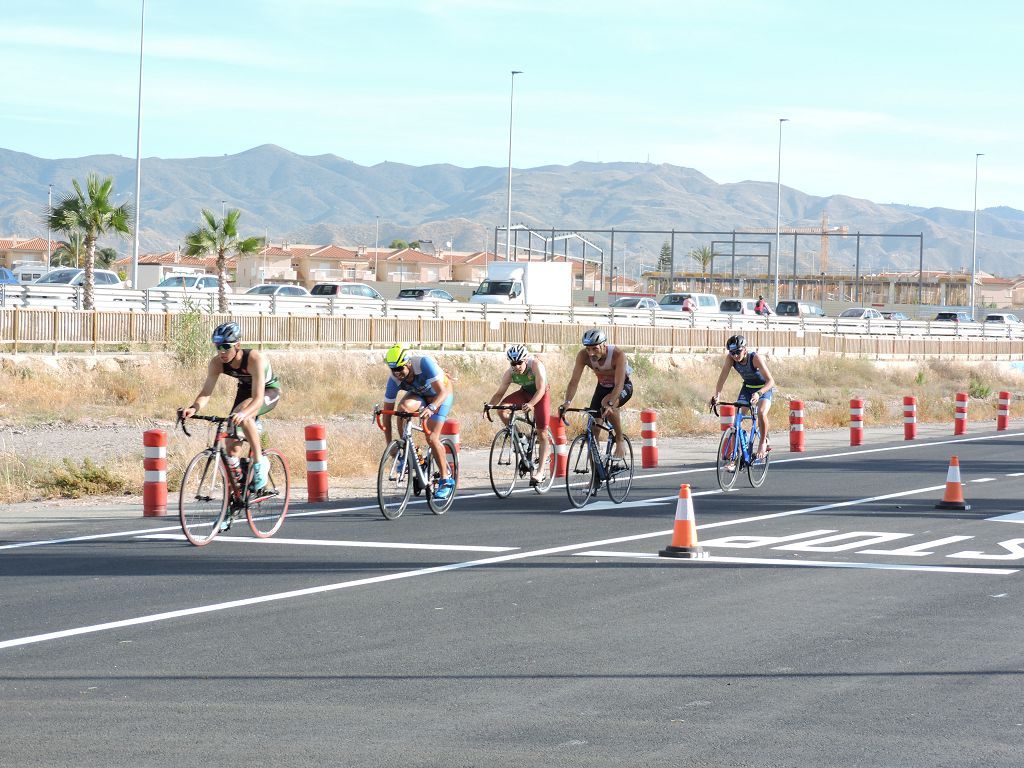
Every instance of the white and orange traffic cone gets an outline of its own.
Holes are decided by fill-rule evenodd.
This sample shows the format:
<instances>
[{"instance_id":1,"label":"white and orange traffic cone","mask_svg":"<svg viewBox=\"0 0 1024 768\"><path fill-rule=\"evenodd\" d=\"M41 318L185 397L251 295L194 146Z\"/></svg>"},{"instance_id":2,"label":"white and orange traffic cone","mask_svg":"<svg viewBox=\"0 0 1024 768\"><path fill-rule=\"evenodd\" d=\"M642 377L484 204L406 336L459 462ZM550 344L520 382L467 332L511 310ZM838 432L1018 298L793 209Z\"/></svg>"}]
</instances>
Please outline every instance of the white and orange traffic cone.
<instances>
[{"instance_id":1,"label":"white and orange traffic cone","mask_svg":"<svg viewBox=\"0 0 1024 768\"><path fill-rule=\"evenodd\" d=\"M669 546L659 552L659 556L694 559L705 558L709 556L698 543L693 505L688 484L682 484L679 491L673 531L672 542Z\"/></svg>"},{"instance_id":2,"label":"white and orange traffic cone","mask_svg":"<svg viewBox=\"0 0 1024 768\"><path fill-rule=\"evenodd\" d=\"M951 457L948 469L945 490L943 498L941 502L935 505L936 509L970 510L970 506L964 503L964 499L960 474L958 457L954 455Z\"/></svg>"}]
</instances>

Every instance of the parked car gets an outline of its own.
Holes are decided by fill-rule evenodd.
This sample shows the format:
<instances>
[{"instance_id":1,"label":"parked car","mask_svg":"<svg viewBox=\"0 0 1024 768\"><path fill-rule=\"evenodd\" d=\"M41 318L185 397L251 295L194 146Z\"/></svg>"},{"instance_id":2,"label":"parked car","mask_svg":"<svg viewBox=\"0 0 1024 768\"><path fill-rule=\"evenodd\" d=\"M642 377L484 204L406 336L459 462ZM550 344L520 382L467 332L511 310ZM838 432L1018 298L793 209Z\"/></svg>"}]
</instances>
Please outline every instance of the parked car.
<instances>
[{"instance_id":1,"label":"parked car","mask_svg":"<svg viewBox=\"0 0 1024 768\"><path fill-rule=\"evenodd\" d=\"M856 307L849 308L840 313L839 319L863 319L867 320L876 319L883 319L881 313L876 309L868 307Z\"/></svg>"},{"instance_id":2,"label":"parked car","mask_svg":"<svg viewBox=\"0 0 1024 768\"><path fill-rule=\"evenodd\" d=\"M214 293L219 293L219 279L216 275L194 274L182 275L182 274L168 276L150 290L158 291L172 291ZM225 292L229 293L233 292L230 284L225 283Z\"/></svg>"},{"instance_id":3,"label":"parked car","mask_svg":"<svg viewBox=\"0 0 1024 768\"><path fill-rule=\"evenodd\" d=\"M1016 325L1023 323L1016 314L1010 313L989 313L985 319L985 323L1008 324Z\"/></svg>"},{"instance_id":4,"label":"parked car","mask_svg":"<svg viewBox=\"0 0 1024 768\"><path fill-rule=\"evenodd\" d=\"M776 306L776 314L781 317L825 317L826 313L819 305L795 300L780 300Z\"/></svg>"},{"instance_id":5,"label":"parked car","mask_svg":"<svg viewBox=\"0 0 1024 768\"><path fill-rule=\"evenodd\" d=\"M32 285L47 285L54 286L58 285L73 286L83 285L85 280L85 270L81 268L61 268L50 271L35 281ZM103 288L125 288L125 284L121 280L117 273L109 270L93 269L94 287Z\"/></svg>"},{"instance_id":6,"label":"parked car","mask_svg":"<svg viewBox=\"0 0 1024 768\"><path fill-rule=\"evenodd\" d=\"M948 322L952 322L956 323L963 322L968 323L973 321L973 319L969 313L965 311L939 311L933 321Z\"/></svg>"},{"instance_id":7,"label":"parked car","mask_svg":"<svg viewBox=\"0 0 1024 768\"><path fill-rule=\"evenodd\" d=\"M13 272L6 268L0 266L0 284L15 285L19 283Z\"/></svg>"},{"instance_id":8,"label":"parked car","mask_svg":"<svg viewBox=\"0 0 1024 768\"><path fill-rule=\"evenodd\" d=\"M655 299L650 297L621 297L610 304L610 308L615 308L645 310L655 310L659 309L659 305Z\"/></svg>"},{"instance_id":9,"label":"parked car","mask_svg":"<svg viewBox=\"0 0 1024 768\"><path fill-rule=\"evenodd\" d=\"M275 295L280 297L299 296L310 296L310 292L306 288L297 285L279 284L260 284L249 289L244 293L247 295L257 295L270 296Z\"/></svg>"},{"instance_id":10,"label":"parked car","mask_svg":"<svg viewBox=\"0 0 1024 768\"><path fill-rule=\"evenodd\" d=\"M883 319L895 321L907 321L911 319L907 314L899 311L883 311L882 314Z\"/></svg>"},{"instance_id":11,"label":"parked car","mask_svg":"<svg viewBox=\"0 0 1024 768\"><path fill-rule=\"evenodd\" d=\"M719 311L723 313L747 315L753 315L757 314L754 308L757 300L750 298L732 298L730 299L724 299L720 302Z\"/></svg>"},{"instance_id":12,"label":"parked car","mask_svg":"<svg viewBox=\"0 0 1024 768\"><path fill-rule=\"evenodd\" d=\"M441 302L455 302L454 297L446 291L439 289L414 288L400 289L396 299L403 300Z\"/></svg>"},{"instance_id":13,"label":"parked car","mask_svg":"<svg viewBox=\"0 0 1024 768\"><path fill-rule=\"evenodd\" d=\"M362 283L336 282L322 282L314 285L311 291L312 296L324 296L345 297L345 299L368 299L380 301L384 301L383 296L373 288Z\"/></svg>"},{"instance_id":14,"label":"parked car","mask_svg":"<svg viewBox=\"0 0 1024 768\"><path fill-rule=\"evenodd\" d=\"M658 302L662 310L679 312L683 311L683 304L686 298L692 298L697 313L717 313L719 309L719 300L715 294L704 293L680 292L678 293L666 293Z\"/></svg>"}]
</instances>

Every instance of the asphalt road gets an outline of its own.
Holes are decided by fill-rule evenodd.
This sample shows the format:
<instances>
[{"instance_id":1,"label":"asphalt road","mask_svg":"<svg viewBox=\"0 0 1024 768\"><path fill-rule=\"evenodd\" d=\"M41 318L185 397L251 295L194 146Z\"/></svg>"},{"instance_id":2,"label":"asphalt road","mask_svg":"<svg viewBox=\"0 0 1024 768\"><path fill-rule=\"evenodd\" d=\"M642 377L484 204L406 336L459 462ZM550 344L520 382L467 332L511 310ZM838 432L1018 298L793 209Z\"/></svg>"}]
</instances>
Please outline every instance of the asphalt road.
<instances>
[{"instance_id":1,"label":"asphalt road","mask_svg":"<svg viewBox=\"0 0 1024 768\"><path fill-rule=\"evenodd\" d=\"M436 518L420 503L394 523L383 520L372 497L342 504L297 505L275 540L257 542L242 525L201 550L183 543L174 517L101 521L17 528L0 545L0 766L160 766L174 764L308 766L1014 766L1024 765L1024 651L1024 433L991 434L777 455L764 488L721 493L707 464L643 470L624 505L597 502L573 512L559 484L543 498L528 490L501 502L485 488L462 489L450 514ZM669 541L681 482L691 483L700 542L711 558L689 562L656 556ZM959 457L969 511L938 510L952 454Z\"/></svg>"}]
</instances>

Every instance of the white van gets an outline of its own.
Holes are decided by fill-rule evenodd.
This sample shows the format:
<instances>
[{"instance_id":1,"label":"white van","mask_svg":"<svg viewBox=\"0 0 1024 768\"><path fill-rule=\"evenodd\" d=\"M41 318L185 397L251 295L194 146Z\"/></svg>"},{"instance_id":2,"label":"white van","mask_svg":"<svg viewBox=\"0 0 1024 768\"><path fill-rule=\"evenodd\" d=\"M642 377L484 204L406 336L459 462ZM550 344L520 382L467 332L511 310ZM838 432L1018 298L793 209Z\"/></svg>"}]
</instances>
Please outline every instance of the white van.
<instances>
[{"instance_id":1,"label":"white van","mask_svg":"<svg viewBox=\"0 0 1024 768\"><path fill-rule=\"evenodd\" d=\"M696 313L719 313L719 300L715 294L705 293L679 292L681 293L668 293L661 297L659 304L661 310L679 312L683 311L683 303L686 298L692 299Z\"/></svg>"},{"instance_id":2,"label":"white van","mask_svg":"<svg viewBox=\"0 0 1024 768\"><path fill-rule=\"evenodd\" d=\"M725 313L747 315L756 315L755 307L757 302L754 298L726 298L721 301L719 308L720 312Z\"/></svg>"}]
</instances>

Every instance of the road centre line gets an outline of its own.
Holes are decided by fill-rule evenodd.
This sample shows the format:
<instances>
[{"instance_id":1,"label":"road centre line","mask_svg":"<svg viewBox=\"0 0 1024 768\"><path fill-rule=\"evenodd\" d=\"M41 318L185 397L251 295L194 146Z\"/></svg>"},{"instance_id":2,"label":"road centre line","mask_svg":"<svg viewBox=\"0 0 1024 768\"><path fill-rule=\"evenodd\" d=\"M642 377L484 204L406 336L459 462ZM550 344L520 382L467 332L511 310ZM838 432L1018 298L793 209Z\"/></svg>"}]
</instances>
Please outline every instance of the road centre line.
<instances>
[{"instance_id":1,"label":"road centre line","mask_svg":"<svg viewBox=\"0 0 1024 768\"><path fill-rule=\"evenodd\" d=\"M599 550L574 553L576 557L616 557L640 559L655 559L668 564L689 564L700 565L724 563L730 564L771 565L786 566L886 570L991 575L1009 575L1017 573L1019 569L1004 569L988 568L881 563L855 562L839 562L761 558L749 558L713 555L700 559L662 558L657 554L628 552L604 551Z\"/></svg>"},{"instance_id":2,"label":"road centre line","mask_svg":"<svg viewBox=\"0 0 1024 768\"><path fill-rule=\"evenodd\" d=\"M62 638L145 624L259 604L336 591L343 589L482 566L565 553L629 541L670 536L672 529L657 531L602 540L501 555L493 557L438 566L277 593L160 613L0 641L0 649L22 646ZM942 489L943 485L831 504L701 525L697 528L714 528L861 504L881 499L912 495Z\"/></svg>"},{"instance_id":3,"label":"road centre line","mask_svg":"<svg viewBox=\"0 0 1024 768\"><path fill-rule=\"evenodd\" d=\"M244 536L221 536L216 541L223 542L271 545L275 544L342 547L384 548L397 549L452 551L484 552L506 552L521 549L518 547L424 544L388 542L308 539L277 537L266 539ZM136 537L143 539L186 541L184 534L174 534L162 533Z\"/></svg>"}]
</instances>

